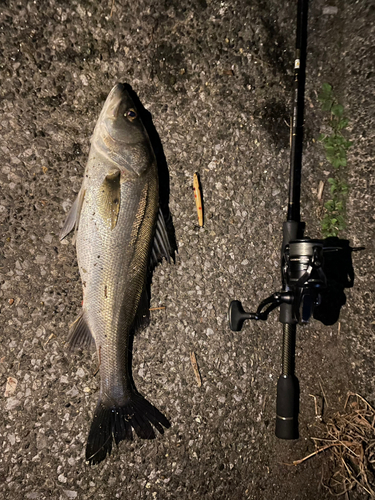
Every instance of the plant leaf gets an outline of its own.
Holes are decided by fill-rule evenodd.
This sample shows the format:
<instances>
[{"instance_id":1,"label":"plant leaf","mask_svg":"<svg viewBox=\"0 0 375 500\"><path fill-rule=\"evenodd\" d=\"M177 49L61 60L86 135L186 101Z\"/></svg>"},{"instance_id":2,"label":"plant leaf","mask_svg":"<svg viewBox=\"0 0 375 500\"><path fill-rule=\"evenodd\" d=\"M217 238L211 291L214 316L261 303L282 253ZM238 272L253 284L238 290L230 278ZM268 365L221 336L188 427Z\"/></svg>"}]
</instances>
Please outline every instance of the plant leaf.
<instances>
[{"instance_id":1,"label":"plant leaf","mask_svg":"<svg viewBox=\"0 0 375 500\"><path fill-rule=\"evenodd\" d=\"M343 159L339 158L333 158L331 162L334 168L340 168L338 167L342 166Z\"/></svg>"},{"instance_id":2,"label":"plant leaf","mask_svg":"<svg viewBox=\"0 0 375 500\"><path fill-rule=\"evenodd\" d=\"M340 118L343 116L344 109L342 105L338 104L334 105L333 105L331 109L332 114Z\"/></svg>"},{"instance_id":3,"label":"plant leaf","mask_svg":"<svg viewBox=\"0 0 375 500\"><path fill-rule=\"evenodd\" d=\"M327 83L323 83L322 86L322 92L325 93L331 93L332 91L332 87L331 85Z\"/></svg>"},{"instance_id":4,"label":"plant leaf","mask_svg":"<svg viewBox=\"0 0 375 500\"><path fill-rule=\"evenodd\" d=\"M325 111L330 111L333 104L333 101L330 99L324 99L326 100L321 100L322 102L322 110Z\"/></svg>"},{"instance_id":5,"label":"plant leaf","mask_svg":"<svg viewBox=\"0 0 375 500\"><path fill-rule=\"evenodd\" d=\"M338 130L342 130L342 129L346 128L349 122L349 120L345 118L346 119L342 119L338 122L337 126Z\"/></svg>"}]
</instances>

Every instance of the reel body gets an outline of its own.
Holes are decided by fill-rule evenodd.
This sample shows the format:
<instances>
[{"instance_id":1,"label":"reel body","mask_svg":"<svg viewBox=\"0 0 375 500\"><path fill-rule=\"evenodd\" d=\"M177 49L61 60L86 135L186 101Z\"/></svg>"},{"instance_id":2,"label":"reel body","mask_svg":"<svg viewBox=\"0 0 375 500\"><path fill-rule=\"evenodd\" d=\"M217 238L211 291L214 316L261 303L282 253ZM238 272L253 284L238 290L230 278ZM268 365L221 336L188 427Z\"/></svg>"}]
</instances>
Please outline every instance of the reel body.
<instances>
[{"instance_id":1,"label":"reel body","mask_svg":"<svg viewBox=\"0 0 375 500\"><path fill-rule=\"evenodd\" d=\"M232 331L240 331L245 320L251 319L256 320L267 320L269 313L274 309L285 304L289 306L287 315L281 310L280 319L281 323L297 324L295 323L306 324L313 314L314 307L321 303L320 290L326 287L327 281L323 268L324 262L324 249L322 240L314 240L307 238L293 240L284 246L282 253L282 264L281 262L283 288L281 292L276 292L261 302L256 312L250 313L246 312L239 301L232 301L229 308L228 315L229 324Z\"/></svg>"}]
</instances>

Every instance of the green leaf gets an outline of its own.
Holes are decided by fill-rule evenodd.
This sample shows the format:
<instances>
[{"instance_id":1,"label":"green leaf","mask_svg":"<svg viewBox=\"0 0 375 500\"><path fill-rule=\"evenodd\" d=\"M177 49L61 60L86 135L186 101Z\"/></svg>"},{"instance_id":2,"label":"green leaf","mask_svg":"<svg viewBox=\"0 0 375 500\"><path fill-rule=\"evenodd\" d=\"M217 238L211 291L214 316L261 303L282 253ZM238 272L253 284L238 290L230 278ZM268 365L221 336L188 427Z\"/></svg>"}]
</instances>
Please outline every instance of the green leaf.
<instances>
[{"instance_id":1,"label":"green leaf","mask_svg":"<svg viewBox=\"0 0 375 500\"><path fill-rule=\"evenodd\" d=\"M335 225L337 221L337 219L336 218L332 218L330 221L332 225Z\"/></svg>"},{"instance_id":2,"label":"green leaf","mask_svg":"<svg viewBox=\"0 0 375 500\"><path fill-rule=\"evenodd\" d=\"M332 86L330 84L326 83L325 82L322 86L322 92L327 93L331 93L332 91Z\"/></svg>"},{"instance_id":3,"label":"green leaf","mask_svg":"<svg viewBox=\"0 0 375 500\"><path fill-rule=\"evenodd\" d=\"M346 150L344 148L340 147L337 152L337 157L339 157L341 159L346 160L347 155L346 154Z\"/></svg>"},{"instance_id":4,"label":"green leaf","mask_svg":"<svg viewBox=\"0 0 375 500\"><path fill-rule=\"evenodd\" d=\"M332 114L340 118L343 116L344 109L342 105L338 104L337 104L333 106L332 106L331 110Z\"/></svg>"},{"instance_id":5,"label":"green leaf","mask_svg":"<svg viewBox=\"0 0 375 500\"><path fill-rule=\"evenodd\" d=\"M333 101L330 99L324 99L326 100L321 100L322 102L322 110L325 111L330 111L333 104Z\"/></svg>"},{"instance_id":6,"label":"green leaf","mask_svg":"<svg viewBox=\"0 0 375 500\"><path fill-rule=\"evenodd\" d=\"M345 146L347 149L353 145L353 142L349 141L346 141L345 144Z\"/></svg>"},{"instance_id":7,"label":"green leaf","mask_svg":"<svg viewBox=\"0 0 375 500\"><path fill-rule=\"evenodd\" d=\"M328 178L328 183L332 185L335 184L336 184L336 180L333 178Z\"/></svg>"},{"instance_id":8,"label":"green leaf","mask_svg":"<svg viewBox=\"0 0 375 500\"><path fill-rule=\"evenodd\" d=\"M349 122L349 120L347 119L342 119L338 122L337 126L338 130L342 130L342 129L346 128Z\"/></svg>"},{"instance_id":9,"label":"green leaf","mask_svg":"<svg viewBox=\"0 0 375 500\"><path fill-rule=\"evenodd\" d=\"M346 160L340 158L336 158L335 156L331 162L334 168L339 168L341 166L345 166L346 164ZM343 163L345 160L345 165L343 165Z\"/></svg>"},{"instance_id":10,"label":"green leaf","mask_svg":"<svg viewBox=\"0 0 375 500\"><path fill-rule=\"evenodd\" d=\"M335 157L338 151L338 149L336 147L332 146L326 146L326 155L330 157Z\"/></svg>"},{"instance_id":11,"label":"green leaf","mask_svg":"<svg viewBox=\"0 0 375 500\"><path fill-rule=\"evenodd\" d=\"M346 142L346 141L342 135L336 135L335 138L335 143L340 146L343 146Z\"/></svg>"},{"instance_id":12,"label":"green leaf","mask_svg":"<svg viewBox=\"0 0 375 500\"><path fill-rule=\"evenodd\" d=\"M328 200L324 205L324 207L328 210L333 210L335 205L335 202L332 200Z\"/></svg>"},{"instance_id":13,"label":"green leaf","mask_svg":"<svg viewBox=\"0 0 375 500\"><path fill-rule=\"evenodd\" d=\"M328 136L324 142L325 146L328 147L333 147L335 144L335 138L334 136L330 136L329 138Z\"/></svg>"}]
</instances>

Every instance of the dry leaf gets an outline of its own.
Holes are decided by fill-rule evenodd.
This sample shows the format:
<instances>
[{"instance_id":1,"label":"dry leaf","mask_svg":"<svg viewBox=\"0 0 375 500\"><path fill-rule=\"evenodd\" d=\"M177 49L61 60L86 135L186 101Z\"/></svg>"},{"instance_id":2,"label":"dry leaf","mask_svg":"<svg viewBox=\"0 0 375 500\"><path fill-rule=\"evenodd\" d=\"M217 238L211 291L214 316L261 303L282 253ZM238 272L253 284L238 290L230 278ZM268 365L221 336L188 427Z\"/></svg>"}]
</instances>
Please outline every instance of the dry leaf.
<instances>
[{"instance_id":1,"label":"dry leaf","mask_svg":"<svg viewBox=\"0 0 375 500\"><path fill-rule=\"evenodd\" d=\"M17 386L17 379L16 379L12 377L8 377L7 380L5 390L4 397L8 397L12 395L15 391Z\"/></svg>"}]
</instances>

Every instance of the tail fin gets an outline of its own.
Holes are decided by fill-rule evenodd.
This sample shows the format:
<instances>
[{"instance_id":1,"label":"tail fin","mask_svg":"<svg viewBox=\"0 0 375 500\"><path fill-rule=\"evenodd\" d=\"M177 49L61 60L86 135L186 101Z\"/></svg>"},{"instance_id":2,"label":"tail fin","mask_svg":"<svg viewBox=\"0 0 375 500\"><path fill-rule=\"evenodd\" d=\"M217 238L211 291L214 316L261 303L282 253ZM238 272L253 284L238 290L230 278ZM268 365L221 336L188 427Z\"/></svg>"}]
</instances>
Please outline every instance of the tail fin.
<instances>
[{"instance_id":1,"label":"tail fin","mask_svg":"<svg viewBox=\"0 0 375 500\"><path fill-rule=\"evenodd\" d=\"M162 434L164 433L164 427L169 429L170 423L166 417L142 396L138 392L133 392L126 404L120 407L115 407L106 405L99 399L88 437L86 449L86 459L91 464L97 464L104 460L106 456L111 454L113 438L117 446L121 440L132 440L132 427L138 436L143 439L152 439L156 438L153 426Z\"/></svg>"}]
</instances>

